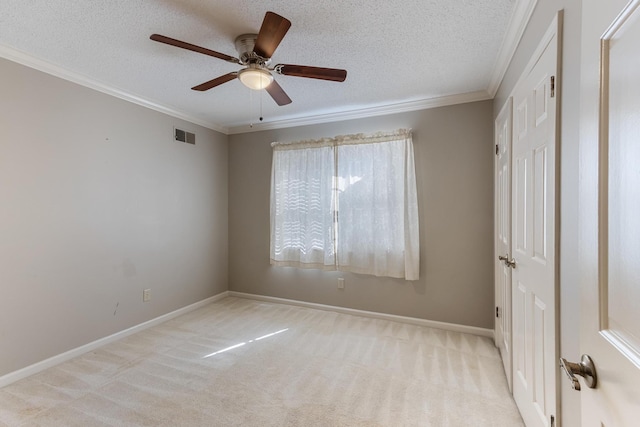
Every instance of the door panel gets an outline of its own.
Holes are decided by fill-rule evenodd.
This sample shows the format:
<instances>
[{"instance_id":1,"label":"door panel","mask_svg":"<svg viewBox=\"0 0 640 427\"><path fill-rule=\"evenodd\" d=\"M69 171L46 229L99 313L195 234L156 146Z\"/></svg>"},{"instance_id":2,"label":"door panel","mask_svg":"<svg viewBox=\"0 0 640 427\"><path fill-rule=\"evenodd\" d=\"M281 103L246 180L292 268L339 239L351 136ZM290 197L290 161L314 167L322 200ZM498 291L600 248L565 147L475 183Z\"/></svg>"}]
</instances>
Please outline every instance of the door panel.
<instances>
[{"instance_id":1,"label":"door panel","mask_svg":"<svg viewBox=\"0 0 640 427\"><path fill-rule=\"evenodd\" d=\"M514 158L514 175L515 179L513 191L513 195L515 200L514 213L514 225L515 233L513 233L515 237L515 254L526 256L529 251L529 240L528 235L529 227L527 221L530 217L527 213L528 209L529 193L529 161L528 157L529 153L524 153Z\"/></svg>"},{"instance_id":2,"label":"door panel","mask_svg":"<svg viewBox=\"0 0 640 427\"><path fill-rule=\"evenodd\" d=\"M513 296L513 319L514 323L513 346L514 350L518 348L518 351L514 351L514 359L515 364L514 371L517 376L517 380L523 385L525 389L528 388L528 380L530 376L527 370L528 365L527 360L528 351L526 351L528 347L526 340L527 334L527 317L518 313L525 313L526 309L527 286L520 282L516 284Z\"/></svg>"},{"instance_id":3,"label":"door panel","mask_svg":"<svg viewBox=\"0 0 640 427\"><path fill-rule=\"evenodd\" d=\"M546 240L548 224L546 222L547 218L546 214L547 210L546 195L546 190L548 186L547 178L548 174L547 156L548 145L547 144L535 149L533 157L533 222L532 226L533 232L533 256L537 262L546 263L548 245Z\"/></svg>"},{"instance_id":4,"label":"door panel","mask_svg":"<svg viewBox=\"0 0 640 427\"><path fill-rule=\"evenodd\" d=\"M546 370L545 363L545 345L547 342L545 321L549 317L546 311L546 305L543 300L532 294L534 301L534 305L532 319L533 317L533 364L534 362L533 374L535 377L534 383L536 386L533 393L534 397L533 403L537 413L541 419L545 419L547 412L546 397L545 393L549 386L546 382L545 371Z\"/></svg>"},{"instance_id":5,"label":"door panel","mask_svg":"<svg viewBox=\"0 0 640 427\"><path fill-rule=\"evenodd\" d=\"M536 126L539 126L543 121L547 119L548 115L548 101L550 97L549 85L550 81L548 74L544 74L542 78L534 90L535 92L533 99L535 104L535 120Z\"/></svg>"},{"instance_id":6,"label":"door panel","mask_svg":"<svg viewBox=\"0 0 640 427\"><path fill-rule=\"evenodd\" d=\"M608 148L609 165L608 172L608 254L606 254L608 265L608 314L609 330L622 338L634 353L640 354L640 322L635 314L640 297L640 267L640 222L638 218L638 212L640 196L640 145L638 141L640 126L637 122L640 114L640 85L637 81L640 70L640 55L638 55L638 44L640 40L640 9L636 9L619 29L609 36L606 53L609 57L608 75L605 83L608 87L608 122L609 127Z\"/></svg>"},{"instance_id":7,"label":"door panel","mask_svg":"<svg viewBox=\"0 0 640 427\"><path fill-rule=\"evenodd\" d=\"M581 393L583 425L588 426L636 426L640 412L640 312L637 305L640 300L640 181L640 146L638 139L640 132L640 58L637 47L640 36L640 1L612 0L608 1L584 0L583 8L581 66L582 64L580 176L579 260L582 290L581 351L592 356L598 376L596 388L590 389L583 385ZM569 359L580 355L563 355Z\"/></svg>"},{"instance_id":8,"label":"door panel","mask_svg":"<svg viewBox=\"0 0 640 427\"><path fill-rule=\"evenodd\" d=\"M514 89L513 97L516 108L515 139L512 147L513 165L513 178L512 197L514 201L513 226L515 267L512 272L513 288L513 354L516 361L513 385L514 398L525 422L528 427L549 426L557 411L556 390L556 363L557 357L556 334L556 219L555 215L556 197L556 99L551 86L557 76L559 16L553 23L527 69Z\"/></svg>"}]
</instances>

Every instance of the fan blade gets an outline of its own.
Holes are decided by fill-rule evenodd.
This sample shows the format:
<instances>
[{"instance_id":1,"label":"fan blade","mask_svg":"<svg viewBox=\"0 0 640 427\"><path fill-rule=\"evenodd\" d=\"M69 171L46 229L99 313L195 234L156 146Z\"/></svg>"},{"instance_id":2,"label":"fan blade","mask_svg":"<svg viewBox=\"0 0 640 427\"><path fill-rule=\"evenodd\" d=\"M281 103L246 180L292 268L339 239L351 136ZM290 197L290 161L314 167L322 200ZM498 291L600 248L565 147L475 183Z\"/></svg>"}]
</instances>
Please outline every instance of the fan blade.
<instances>
[{"instance_id":1,"label":"fan blade","mask_svg":"<svg viewBox=\"0 0 640 427\"><path fill-rule=\"evenodd\" d=\"M290 104L292 101L279 84L274 80L265 88L265 89L274 100L279 106Z\"/></svg>"},{"instance_id":2,"label":"fan blade","mask_svg":"<svg viewBox=\"0 0 640 427\"><path fill-rule=\"evenodd\" d=\"M216 78L191 88L192 90L201 91L206 91L212 88L232 80L236 78L239 72L232 72L225 75L220 76Z\"/></svg>"},{"instance_id":3,"label":"fan blade","mask_svg":"<svg viewBox=\"0 0 640 427\"><path fill-rule=\"evenodd\" d=\"M237 58L218 52L205 48L182 41L165 36L157 34L150 35L151 40L163 43L181 48L203 54L211 56L230 62L238 64L241 62Z\"/></svg>"},{"instance_id":4,"label":"fan blade","mask_svg":"<svg viewBox=\"0 0 640 427\"><path fill-rule=\"evenodd\" d=\"M254 52L258 55L264 58L271 58L274 52L291 26L291 22L285 18L272 12L267 12L263 21L254 46Z\"/></svg>"},{"instance_id":5,"label":"fan blade","mask_svg":"<svg viewBox=\"0 0 640 427\"><path fill-rule=\"evenodd\" d=\"M347 74L347 70L317 67L286 64L280 64L273 68L277 73L289 76L303 77L340 82L345 81Z\"/></svg>"}]
</instances>

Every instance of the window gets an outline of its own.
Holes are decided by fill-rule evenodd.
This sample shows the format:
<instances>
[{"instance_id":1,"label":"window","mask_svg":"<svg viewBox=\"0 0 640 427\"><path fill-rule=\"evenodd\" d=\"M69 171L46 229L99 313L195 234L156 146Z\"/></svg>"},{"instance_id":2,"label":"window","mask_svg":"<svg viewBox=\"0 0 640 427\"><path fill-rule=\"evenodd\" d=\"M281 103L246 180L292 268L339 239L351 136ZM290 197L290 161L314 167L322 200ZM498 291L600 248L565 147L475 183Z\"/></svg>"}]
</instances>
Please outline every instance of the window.
<instances>
[{"instance_id":1,"label":"window","mask_svg":"<svg viewBox=\"0 0 640 427\"><path fill-rule=\"evenodd\" d=\"M412 140L409 131L401 130L391 134L353 135L315 141L304 141L293 143L273 143L273 153L271 195L271 264L279 266L292 266L304 268L318 268L417 280L419 276L419 238L418 215Z\"/></svg>"}]
</instances>

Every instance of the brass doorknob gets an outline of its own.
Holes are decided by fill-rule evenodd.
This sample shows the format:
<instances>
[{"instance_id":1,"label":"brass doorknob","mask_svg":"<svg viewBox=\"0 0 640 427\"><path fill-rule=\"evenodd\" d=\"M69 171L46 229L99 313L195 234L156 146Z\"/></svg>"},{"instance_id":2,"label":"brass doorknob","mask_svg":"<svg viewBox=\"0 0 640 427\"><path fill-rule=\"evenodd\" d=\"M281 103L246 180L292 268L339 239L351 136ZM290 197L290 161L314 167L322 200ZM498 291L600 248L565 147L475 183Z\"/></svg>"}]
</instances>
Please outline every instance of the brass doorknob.
<instances>
[{"instance_id":1,"label":"brass doorknob","mask_svg":"<svg viewBox=\"0 0 640 427\"><path fill-rule=\"evenodd\" d=\"M565 358L560 358L560 365L563 370L571 382L571 385L574 390L580 391L581 387L576 375L583 377L587 386L590 388L595 388L597 384L597 376L594 363L590 356L583 354L579 363L568 362Z\"/></svg>"},{"instance_id":2,"label":"brass doorknob","mask_svg":"<svg viewBox=\"0 0 640 427\"><path fill-rule=\"evenodd\" d=\"M498 259L506 264L507 267L515 268L516 267L516 263L515 259L513 259L509 260L509 255L507 254L504 256L498 256Z\"/></svg>"}]
</instances>

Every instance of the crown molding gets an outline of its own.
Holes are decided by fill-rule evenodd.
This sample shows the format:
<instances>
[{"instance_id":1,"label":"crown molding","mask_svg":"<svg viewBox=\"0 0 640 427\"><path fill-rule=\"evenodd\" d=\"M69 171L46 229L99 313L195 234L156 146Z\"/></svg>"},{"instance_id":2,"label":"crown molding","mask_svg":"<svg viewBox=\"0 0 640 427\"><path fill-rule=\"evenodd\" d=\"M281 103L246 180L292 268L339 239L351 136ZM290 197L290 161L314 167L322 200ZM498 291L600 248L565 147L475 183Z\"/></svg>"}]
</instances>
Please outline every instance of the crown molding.
<instances>
[{"instance_id":1,"label":"crown molding","mask_svg":"<svg viewBox=\"0 0 640 427\"><path fill-rule=\"evenodd\" d=\"M115 97L150 109L177 118L226 134L228 134L228 129L219 125L201 119L177 110L124 91L98 81L82 74L73 72L55 64L45 61L13 48L0 44L0 57L4 58L9 60L45 73Z\"/></svg>"},{"instance_id":2,"label":"crown molding","mask_svg":"<svg viewBox=\"0 0 640 427\"><path fill-rule=\"evenodd\" d=\"M494 98L486 91L477 91L473 92L430 98L373 107L367 107L345 111L289 119L257 124L233 127L229 127L228 134L234 134L247 133L301 126L334 122L357 119L408 112L485 100Z\"/></svg>"},{"instance_id":3,"label":"crown molding","mask_svg":"<svg viewBox=\"0 0 640 427\"><path fill-rule=\"evenodd\" d=\"M70 71L62 67L40 59L10 47L0 44L0 57L4 58L54 76L98 91L176 118L220 132L227 135L253 132L357 119L408 112L491 99L495 96L495 91L480 90L480 91L442 96L378 106L358 108L350 110L293 118L258 124L227 127L201 119L184 112L118 89L81 74Z\"/></svg>"},{"instance_id":4,"label":"crown molding","mask_svg":"<svg viewBox=\"0 0 640 427\"><path fill-rule=\"evenodd\" d=\"M532 15L538 0L518 0L514 9L497 58L495 64L487 91L493 99L496 94L498 89L502 81Z\"/></svg>"}]
</instances>

